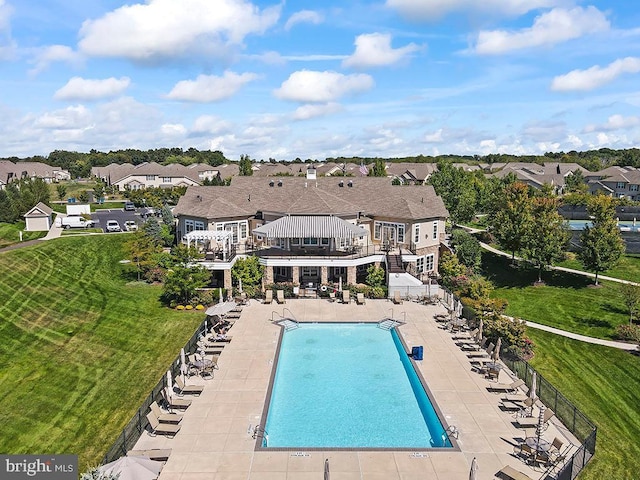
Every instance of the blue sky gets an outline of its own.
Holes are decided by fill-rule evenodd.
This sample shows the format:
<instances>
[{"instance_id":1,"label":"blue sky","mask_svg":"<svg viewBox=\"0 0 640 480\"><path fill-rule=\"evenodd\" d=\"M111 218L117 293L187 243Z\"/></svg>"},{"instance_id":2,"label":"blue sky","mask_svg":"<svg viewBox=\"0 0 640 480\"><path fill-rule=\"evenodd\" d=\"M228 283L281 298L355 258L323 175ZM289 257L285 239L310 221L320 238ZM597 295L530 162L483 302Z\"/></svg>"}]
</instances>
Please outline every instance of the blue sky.
<instances>
[{"instance_id":1,"label":"blue sky","mask_svg":"<svg viewBox=\"0 0 640 480\"><path fill-rule=\"evenodd\" d=\"M424 0L334 1L162 0L128 3L117 0L0 0L0 157L43 155L57 149L81 151L138 148L177 147L219 150L233 160L246 153L255 159L322 159L338 155L395 157L412 155L518 153L640 147L640 6L631 1L511 0Z\"/></svg>"}]
</instances>

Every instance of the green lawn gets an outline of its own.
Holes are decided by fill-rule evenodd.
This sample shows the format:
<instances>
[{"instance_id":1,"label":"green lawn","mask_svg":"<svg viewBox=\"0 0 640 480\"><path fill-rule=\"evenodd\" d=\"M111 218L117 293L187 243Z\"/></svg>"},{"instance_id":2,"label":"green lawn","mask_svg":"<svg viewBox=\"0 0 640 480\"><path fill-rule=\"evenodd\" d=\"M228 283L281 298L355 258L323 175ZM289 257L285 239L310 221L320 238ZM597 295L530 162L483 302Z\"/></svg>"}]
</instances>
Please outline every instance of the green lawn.
<instances>
[{"instance_id":1,"label":"green lawn","mask_svg":"<svg viewBox=\"0 0 640 480\"><path fill-rule=\"evenodd\" d=\"M537 278L537 271L532 269L520 269L510 266L510 259L487 252L483 252L483 271L496 287L491 296L508 299L509 304L505 313L509 315L585 335L612 340L616 325L628 322L628 316L619 291L619 286L612 282L602 282L602 287L592 288L593 281L587 277L556 271L543 272L544 286L532 286Z\"/></svg>"},{"instance_id":2,"label":"green lawn","mask_svg":"<svg viewBox=\"0 0 640 480\"><path fill-rule=\"evenodd\" d=\"M536 354L531 363L572 402L598 426L596 454L585 471L579 476L579 480L630 479L637 478L640 471L640 388L640 357L623 351L576 341L530 328L528 332L536 344Z\"/></svg>"},{"instance_id":3,"label":"green lawn","mask_svg":"<svg viewBox=\"0 0 640 480\"><path fill-rule=\"evenodd\" d=\"M0 418L0 451L4 453L78 453L82 469L98 462L184 345L203 318L201 314L175 311L163 308L158 300L160 288L127 281L121 273L122 243L127 237L102 235L63 238L38 245L0 254L0 330L0 395L3 400Z\"/></svg>"},{"instance_id":4,"label":"green lawn","mask_svg":"<svg viewBox=\"0 0 640 480\"><path fill-rule=\"evenodd\" d=\"M31 240L41 238L45 236L48 232L30 232L24 231L25 227L25 222L21 221L16 223L0 223L0 248L2 248L13 244L20 243L20 231L23 231L23 241Z\"/></svg>"},{"instance_id":5,"label":"green lawn","mask_svg":"<svg viewBox=\"0 0 640 480\"><path fill-rule=\"evenodd\" d=\"M640 255L629 254L623 256L615 267L610 270L598 274L615 278L633 281L640 283ZM584 271L584 268L580 262L575 259L570 259L557 264L560 266Z\"/></svg>"}]
</instances>

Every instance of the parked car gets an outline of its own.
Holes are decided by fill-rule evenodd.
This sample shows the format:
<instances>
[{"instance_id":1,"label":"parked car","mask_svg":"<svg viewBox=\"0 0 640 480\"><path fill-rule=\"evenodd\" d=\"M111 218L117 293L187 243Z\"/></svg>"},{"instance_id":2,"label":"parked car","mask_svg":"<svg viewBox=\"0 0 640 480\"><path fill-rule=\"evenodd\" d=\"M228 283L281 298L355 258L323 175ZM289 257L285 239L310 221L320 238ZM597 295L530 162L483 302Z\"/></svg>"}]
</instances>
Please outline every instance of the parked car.
<instances>
[{"instance_id":1,"label":"parked car","mask_svg":"<svg viewBox=\"0 0 640 480\"><path fill-rule=\"evenodd\" d=\"M82 216L76 215L70 215L62 218L60 224L64 229L75 228L91 228L95 226L95 222Z\"/></svg>"},{"instance_id":2,"label":"parked car","mask_svg":"<svg viewBox=\"0 0 640 480\"><path fill-rule=\"evenodd\" d=\"M121 230L120 224L115 220L108 220L106 224L106 232L120 232Z\"/></svg>"},{"instance_id":3,"label":"parked car","mask_svg":"<svg viewBox=\"0 0 640 480\"><path fill-rule=\"evenodd\" d=\"M136 231L138 230L138 226L135 221L130 221L125 221L124 223L124 227L125 231Z\"/></svg>"},{"instance_id":4,"label":"parked car","mask_svg":"<svg viewBox=\"0 0 640 480\"><path fill-rule=\"evenodd\" d=\"M127 211L135 211L136 208L134 203L129 201L126 201L124 205L124 210Z\"/></svg>"}]
</instances>

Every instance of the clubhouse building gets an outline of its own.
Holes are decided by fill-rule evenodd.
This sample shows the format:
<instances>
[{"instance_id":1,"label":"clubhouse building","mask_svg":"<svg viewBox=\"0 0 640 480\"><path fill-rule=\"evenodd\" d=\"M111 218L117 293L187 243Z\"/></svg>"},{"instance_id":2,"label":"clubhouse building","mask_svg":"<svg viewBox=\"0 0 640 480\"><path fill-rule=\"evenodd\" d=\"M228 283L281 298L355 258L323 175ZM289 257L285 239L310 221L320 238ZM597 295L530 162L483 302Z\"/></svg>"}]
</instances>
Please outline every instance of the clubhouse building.
<instances>
[{"instance_id":1,"label":"clubhouse building","mask_svg":"<svg viewBox=\"0 0 640 480\"><path fill-rule=\"evenodd\" d=\"M370 265L386 268L390 296L395 288L422 295L436 276L440 247L445 237L445 223L448 213L442 200L429 185L392 185L390 178L360 177L316 177L315 169L308 169L306 177L234 177L230 186L190 186L175 208L178 240L190 245L197 245L204 255L201 265L213 271L214 286L232 287L231 269L236 259L254 254L265 268L264 283L287 282L313 289L331 285L363 283Z\"/></svg>"}]
</instances>

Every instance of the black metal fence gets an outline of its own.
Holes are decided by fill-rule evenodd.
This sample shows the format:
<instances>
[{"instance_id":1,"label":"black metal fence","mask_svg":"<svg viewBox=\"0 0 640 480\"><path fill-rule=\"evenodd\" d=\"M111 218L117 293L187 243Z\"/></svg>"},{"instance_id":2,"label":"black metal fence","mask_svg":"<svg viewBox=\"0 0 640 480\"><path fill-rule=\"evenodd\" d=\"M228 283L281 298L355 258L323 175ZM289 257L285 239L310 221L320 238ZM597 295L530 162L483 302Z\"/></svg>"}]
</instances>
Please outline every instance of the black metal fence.
<instances>
[{"instance_id":1,"label":"black metal fence","mask_svg":"<svg viewBox=\"0 0 640 480\"><path fill-rule=\"evenodd\" d=\"M587 417L526 361L517 359L502 358L503 362L520 378L530 387L534 371L537 377L537 396L547 407L552 409L556 416L563 424L581 443L577 451L560 466L555 468L553 475L549 471L549 476L558 480L574 480L595 454L597 428L593 422Z\"/></svg>"},{"instance_id":2,"label":"black metal fence","mask_svg":"<svg viewBox=\"0 0 640 480\"><path fill-rule=\"evenodd\" d=\"M161 403L163 389L166 385L166 375L162 375L159 381L145 399L140 407L125 427L102 459L102 464L106 464L123 456L134 447L138 440L144 432L149 424L146 415L150 410L150 406L153 401ZM186 353L195 351L199 337L204 331L206 319L198 328L184 347ZM171 370L171 372L174 377L180 373L180 355L178 354L167 370Z\"/></svg>"}]
</instances>

